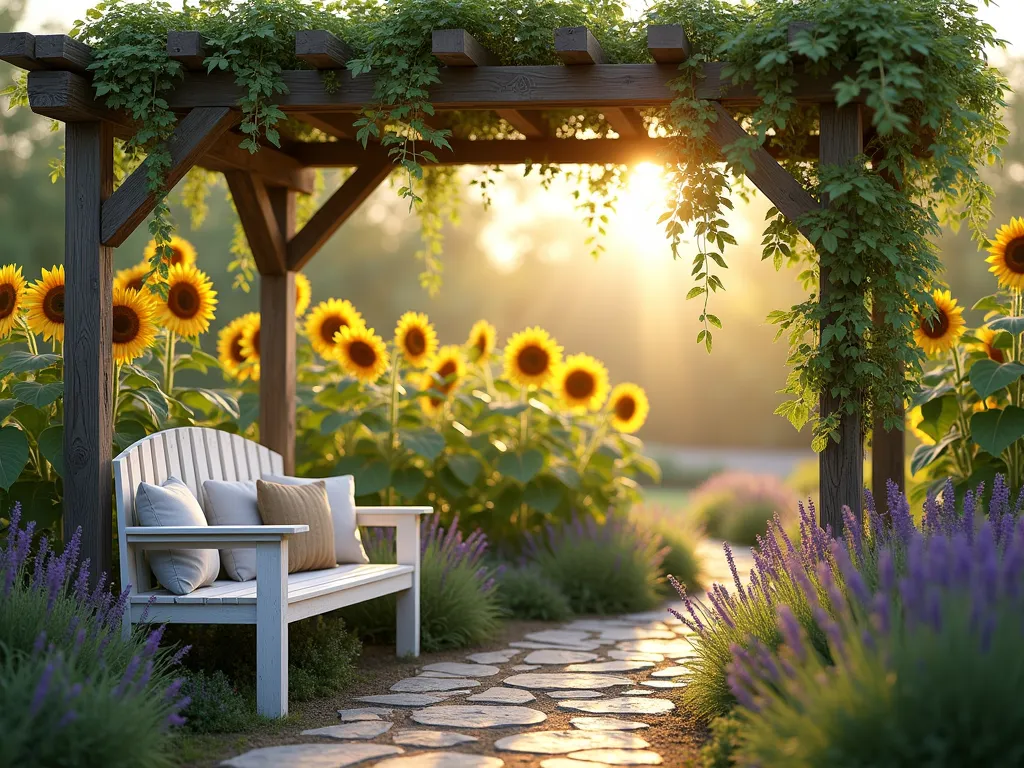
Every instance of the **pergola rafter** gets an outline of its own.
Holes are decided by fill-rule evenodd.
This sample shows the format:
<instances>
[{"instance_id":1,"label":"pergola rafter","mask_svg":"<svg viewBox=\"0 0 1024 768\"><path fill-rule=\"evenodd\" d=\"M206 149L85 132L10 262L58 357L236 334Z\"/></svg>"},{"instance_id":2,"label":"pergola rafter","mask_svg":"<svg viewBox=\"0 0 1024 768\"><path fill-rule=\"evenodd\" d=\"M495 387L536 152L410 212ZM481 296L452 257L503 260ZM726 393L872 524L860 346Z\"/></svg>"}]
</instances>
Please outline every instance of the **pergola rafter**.
<instances>
[{"instance_id":1,"label":"pergola rafter","mask_svg":"<svg viewBox=\"0 0 1024 768\"><path fill-rule=\"evenodd\" d=\"M374 73L352 77L343 69L352 52L344 41L320 29L295 33L295 56L312 69L285 71L281 77L289 90L276 100L283 111L324 133L328 141L304 141L290 134L279 149L264 146L255 155L239 148L238 104L243 92L229 73L204 71L205 43L198 31L170 32L167 54L187 71L167 100L180 119L169 144L172 165L166 180L170 188L194 165L224 173L261 277L261 368L260 441L284 456L285 471L293 471L295 431L295 276L394 168L387 148L373 141L362 147L351 124L374 100ZM141 167L113 191L112 139L131 137L137 125L130 117L105 108L94 97L88 75L91 49L70 37L0 34L0 59L28 70L29 103L35 112L67 123L67 219L65 261L67 276L65 475L65 530L84 527L84 550L102 570L110 565L110 420L112 247L121 244L155 207ZM495 111L516 133L499 139L451 139L452 152L437 151L439 164L620 164L661 160L674 140L651 136L641 111L667 107L677 94L670 86L691 49L681 26L659 24L648 29L649 64L608 64L600 42L584 26L555 30L554 49L562 65L504 66L465 30L434 30L431 51L443 67L429 97L436 112L479 110ZM821 106L821 134L805 137L805 150L825 163L846 163L862 151L865 141L861 104L835 107L834 79L801 76L792 95L802 104ZM843 417L840 443L830 443L821 457L822 522L841 527L841 506L860 507L863 442L858 418ZM750 85L734 85L724 75L724 63L705 63L695 86L697 97L715 102L718 121L711 124L711 137L722 149L748 135L731 111L760 103ZM770 142L753 153L753 169L746 174L778 209L792 220L828 202L815 200L779 163L781 148ZM313 192L313 168L355 166L354 172L301 229L295 230L295 195ZM553 137L545 112L564 109L600 112L619 138L583 139ZM884 455L887 470L875 473L876 487L895 472L896 449L879 452L879 440L896 440L886 433L875 435L875 456ZM828 395L822 397L822 414L832 413L841 405ZM822 274L822 292L828 291L827 274ZM425 118L433 127L442 116ZM338 72L328 83L322 74Z\"/></svg>"}]
</instances>

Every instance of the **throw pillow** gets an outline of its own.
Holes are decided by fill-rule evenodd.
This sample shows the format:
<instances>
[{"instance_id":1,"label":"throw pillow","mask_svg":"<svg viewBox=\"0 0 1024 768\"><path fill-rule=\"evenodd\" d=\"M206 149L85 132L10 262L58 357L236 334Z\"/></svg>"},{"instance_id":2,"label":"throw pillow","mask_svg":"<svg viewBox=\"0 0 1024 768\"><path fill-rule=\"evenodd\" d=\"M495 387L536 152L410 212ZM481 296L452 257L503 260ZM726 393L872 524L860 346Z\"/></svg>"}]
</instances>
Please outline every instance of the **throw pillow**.
<instances>
[{"instance_id":1,"label":"throw pillow","mask_svg":"<svg viewBox=\"0 0 1024 768\"><path fill-rule=\"evenodd\" d=\"M318 479L301 478L278 475L264 475L263 480L286 485L301 485L322 481L325 485L330 506L334 532L334 545L336 562L342 564L367 564L369 560L362 543L359 529L356 523L355 486L353 475L347 475Z\"/></svg>"},{"instance_id":2,"label":"throw pillow","mask_svg":"<svg viewBox=\"0 0 1024 768\"><path fill-rule=\"evenodd\" d=\"M262 524L257 503L256 481L230 481L208 480L203 483L203 491L206 499L205 508L206 519L211 526L235 525L240 526L256 526ZM256 578L256 548L220 549L221 564L227 577L236 581L248 581Z\"/></svg>"},{"instance_id":3,"label":"throw pillow","mask_svg":"<svg viewBox=\"0 0 1024 768\"><path fill-rule=\"evenodd\" d=\"M334 555L334 534L330 508L324 482L319 482L303 485L288 485L256 480L259 513L265 525L288 525L307 524L310 531L288 537L288 573L333 568L336 563Z\"/></svg>"}]
</instances>

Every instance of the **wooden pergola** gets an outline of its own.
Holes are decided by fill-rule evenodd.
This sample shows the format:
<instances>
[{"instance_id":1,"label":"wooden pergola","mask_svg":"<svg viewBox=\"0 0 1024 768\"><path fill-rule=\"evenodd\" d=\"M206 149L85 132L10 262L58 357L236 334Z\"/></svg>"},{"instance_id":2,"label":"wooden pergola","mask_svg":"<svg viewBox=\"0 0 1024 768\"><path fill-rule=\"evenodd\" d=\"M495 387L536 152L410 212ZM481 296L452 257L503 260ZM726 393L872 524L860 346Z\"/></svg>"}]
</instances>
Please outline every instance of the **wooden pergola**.
<instances>
[{"instance_id":1,"label":"wooden pergola","mask_svg":"<svg viewBox=\"0 0 1024 768\"><path fill-rule=\"evenodd\" d=\"M281 149L265 147L253 155L240 148L238 100L244 95L228 73L205 73L203 40L198 32L170 32L166 50L189 71L170 97L170 107L181 117L168 145L173 162L166 179L169 190L194 166L224 173L260 274L261 364L259 429L261 442L284 456L286 472L294 470L296 354L294 277L395 167L380 144L364 147L354 139L353 119L374 101L374 74L338 77L328 86L323 71L343 70L351 52L343 41L322 30L296 32L295 55L310 68L282 74L289 91L279 97L280 109L333 137L325 142L283 141ZM112 139L131 137L136 126L129 116L106 109L94 98L89 72L92 49L67 35L0 34L0 59L28 70L29 105L34 112L66 123L65 512L65 533L83 527L83 551L99 569L109 569L111 554L112 360L112 254L156 206L141 166L114 189ZM433 53L442 65L439 81L429 91L436 112L490 109L516 130L504 139L451 140L452 152L438 152L440 164L624 164L660 160L672 139L651 137L639 110L667 106L678 95L668 86L691 51L682 26L662 25L648 27L649 64L608 64L598 41L585 27L557 29L554 40L561 66L503 66L464 29L434 30ZM844 164L863 152L866 128L860 103L837 107L832 81L801 77L794 93L799 103L820 108L820 134L806 140L822 163ZM840 530L842 505L861 509L863 438L859 417L842 416L839 442L830 442L820 457L821 522ZM732 113L760 102L753 87L728 82L721 63L705 63L696 96L713 102L719 119L712 126L712 137L722 148L748 135ZM823 205L777 162L775 148L756 149L749 178L780 211L792 220ZM619 138L581 139L551 136L544 112L566 108L600 112ZM301 229L295 229L296 194L314 192L313 168L355 166L354 172ZM883 498L886 478L902 481L904 460L903 432L884 431L877 423L873 440L874 494ZM840 404L826 394L820 404L822 415L835 412ZM821 291L828 291L827 275L822 274Z\"/></svg>"}]
</instances>

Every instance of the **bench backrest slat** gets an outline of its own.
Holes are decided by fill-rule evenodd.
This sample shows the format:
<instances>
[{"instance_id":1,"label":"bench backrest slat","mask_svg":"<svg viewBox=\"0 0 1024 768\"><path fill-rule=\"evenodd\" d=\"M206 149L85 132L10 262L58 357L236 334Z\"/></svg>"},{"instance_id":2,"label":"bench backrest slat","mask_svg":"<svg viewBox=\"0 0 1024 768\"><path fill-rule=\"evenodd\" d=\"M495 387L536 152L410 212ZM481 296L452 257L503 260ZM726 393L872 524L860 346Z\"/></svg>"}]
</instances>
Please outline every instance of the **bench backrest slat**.
<instances>
[{"instance_id":1,"label":"bench backrest slat","mask_svg":"<svg viewBox=\"0 0 1024 768\"><path fill-rule=\"evenodd\" d=\"M202 427L183 427L155 433L132 445L116 457L113 462L122 584L132 584L132 593L148 590L152 584L152 575L142 550L136 550L134 557L126 545L125 526L138 525L135 515L135 497L140 481L159 485L172 476L184 481L205 510L205 500L202 489L203 482L209 479L234 480L254 480L266 473L283 473L283 460L280 455L259 444L232 433Z\"/></svg>"}]
</instances>

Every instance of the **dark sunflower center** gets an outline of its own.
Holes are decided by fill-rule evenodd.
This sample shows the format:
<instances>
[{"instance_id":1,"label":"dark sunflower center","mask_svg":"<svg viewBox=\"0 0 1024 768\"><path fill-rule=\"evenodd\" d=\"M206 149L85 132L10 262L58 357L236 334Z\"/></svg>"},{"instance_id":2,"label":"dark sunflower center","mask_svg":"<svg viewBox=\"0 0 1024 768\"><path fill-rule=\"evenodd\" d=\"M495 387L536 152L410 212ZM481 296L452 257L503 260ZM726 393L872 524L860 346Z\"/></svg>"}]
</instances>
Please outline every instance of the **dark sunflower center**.
<instances>
[{"instance_id":1,"label":"dark sunflower center","mask_svg":"<svg viewBox=\"0 0 1024 768\"><path fill-rule=\"evenodd\" d=\"M574 399L583 400L592 397L596 388L596 382L593 376L590 372L582 370L577 370L571 372L566 378L564 386L567 394Z\"/></svg>"},{"instance_id":2,"label":"dark sunflower center","mask_svg":"<svg viewBox=\"0 0 1024 768\"><path fill-rule=\"evenodd\" d=\"M258 359L260 355L260 329L257 329L253 336L252 342L254 359Z\"/></svg>"},{"instance_id":3,"label":"dark sunflower center","mask_svg":"<svg viewBox=\"0 0 1024 768\"><path fill-rule=\"evenodd\" d=\"M523 348L518 355L518 365L521 371L527 375L532 376L536 376L542 374L548 369L550 360L548 352L542 348L538 346L531 345Z\"/></svg>"},{"instance_id":4,"label":"dark sunflower center","mask_svg":"<svg viewBox=\"0 0 1024 768\"><path fill-rule=\"evenodd\" d=\"M425 333L419 328L412 328L405 334L404 344L407 355L414 356L422 355L425 351L427 345Z\"/></svg>"},{"instance_id":5,"label":"dark sunflower center","mask_svg":"<svg viewBox=\"0 0 1024 768\"><path fill-rule=\"evenodd\" d=\"M451 361L447 361L437 369L437 374L443 383L437 385L439 389L446 394L451 390L455 383L454 379L450 381L448 379L456 373L457 368L455 363Z\"/></svg>"},{"instance_id":6,"label":"dark sunflower center","mask_svg":"<svg viewBox=\"0 0 1024 768\"><path fill-rule=\"evenodd\" d=\"M327 344L334 344L334 335L343 328L349 325L339 317L335 316L331 316L324 319L321 325L320 334L323 341Z\"/></svg>"},{"instance_id":7,"label":"dark sunflower center","mask_svg":"<svg viewBox=\"0 0 1024 768\"><path fill-rule=\"evenodd\" d=\"M190 319L198 313L201 307L201 299L194 285L186 283L178 283L170 289L168 296L168 307L175 316L181 319Z\"/></svg>"},{"instance_id":8,"label":"dark sunflower center","mask_svg":"<svg viewBox=\"0 0 1024 768\"><path fill-rule=\"evenodd\" d=\"M487 339L485 333L480 333L477 337L474 345L480 354L486 353L487 349Z\"/></svg>"},{"instance_id":9,"label":"dark sunflower center","mask_svg":"<svg viewBox=\"0 0 1024 768\"><path fill-rule=\"evenodd\" d=\"M126 284L126 288L140 292L143 290L144 284L142 276L132 280Z\"/></svg>"},{"instance_id":10,"label":"dark sunflower center","mask_svg":"<svg viewBox=\"0 0 1024 768\"><path fill-rule=\"evenodd\" d=\"M636 402L632 396L627 395L621 397L616 401L614 410L617 418L623 421L628 421L633 417L636 412Z\"/></svg>"},{"instance_id":11,"label":"dark sunflower center","mask_svg":"<svg viewBox=\"0 0 1024 768\"><path fill-rule=\"evenodd\" d=\"M232 341L230 347L229 354L233 362L240 364L246 361L241 343L242 335L238 334Z\"/></svg>"},{"instance_id":12,"label":"dark sunflower center","mask_svg":"<svg viewBox=\"0 0 1024 768\"><path fill-rule=\"evenodd\" d=\"M135 340L139 334L140 328L140 320L138 314L130 307L121 305L113 307L113 343L126 344Z\"/></svg>"},{"instance_id":13,"label":"dark sunflower center","mask_svg":"<svg viewBox=\"0 0 1024 768\"><path fill-rule=\"evenodd\" d=\"M1024 273L1024 237L1018 237L1008 243L1005 250L1005 261L1008 268L1015 273L1019 274Z\"/></svg>"},{"instance_id":14,"label":"dark sunflower center","mask_svg":"<svg viewBox=\"0 0 1024 768\"><path fill-rule=\"evenodd\" d=\"M184 263L185 257L183 250L175 246L171 246L171 259L170 261L171 265L176 265Z\"/></svg>"},{"instance_id":15,"label":"dark sunflower center","mask_svg":"<svg viewBox=\"0 0 1024 768\"><path fill-rule=\"evenodd\" d=\"M942 338L949 328L949 318L943 310L937 309L936 314L932 319L926 319L922 317L920 327L925 335L932 339Z\"/></svg>"},{"instance_id":16,"label":"dark sunflower center","mask_svg":"<svg viewBox=\"0 0 1024 768\"><path fill-rule=\"evenodd\" d=\"M51 288L44 297L42 304L42 310L47 319L51 322L57 324L64 324L65 308L64 297L65 293L63 285Z\"/></svg>"},{"instance_id":17,"label":"dark sunflower center","mask_svg":"<svg viewBox=\"0 0 1024 768\"><path fill-rule=\"evenodd\" d=\"M370 368L374 366L377 361L377 356L376 352L372 346L364 341L360 340L355 340L349 347L348 353L351 360L358 366L362 368Z\"/></svg>"},{"instance_id":18,"label":"dark sunflower center","mask_svg":"<svg viewBox=\"0 0 1024 768\"><path fill-rule=\"evenodd\" d=\"M986 350L989 358L994 361L1001 364L1005 362L1005 357L1002 350L990 344L986 344Z\"/></svg>"},{"instance_id":19,"label":"dark sunflower center","mask_svg":"<svg viewBox=\"0 0 1024 768\"><path fill-rule=\"evenodd\" d=\"M16 304L17 295L14 286L10 284L5 284L0 287L0 319L4 319L11 315L14 311Z\"/></svg>"}]
</instances>

